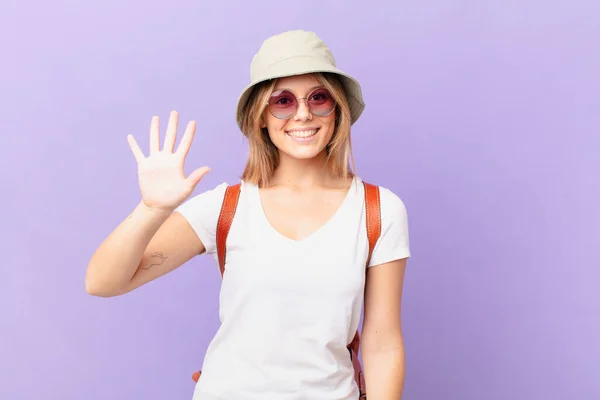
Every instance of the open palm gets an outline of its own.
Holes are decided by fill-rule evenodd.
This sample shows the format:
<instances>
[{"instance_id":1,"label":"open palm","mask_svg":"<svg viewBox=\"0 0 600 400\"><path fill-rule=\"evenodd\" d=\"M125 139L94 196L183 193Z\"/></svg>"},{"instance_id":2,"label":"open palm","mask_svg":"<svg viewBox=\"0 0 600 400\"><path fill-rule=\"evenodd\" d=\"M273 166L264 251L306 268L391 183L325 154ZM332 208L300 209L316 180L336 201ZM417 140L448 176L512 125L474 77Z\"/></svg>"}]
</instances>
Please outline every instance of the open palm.
<instances>
[{"instance_id":1,"label":"open palm","mask_svg":"<svg viewBox=\"0 0 600 400\"><path fill-rule=\"evenodd\" d=\"M184 171L185 160L189 151L194 137L196 125L194 120L188 124L177 150L175 149L178 121L178 114L175 110L170 115L165 137L163 148L160 148L159 118L156 116L152 118L150 129L150 150L147 158L143 153L133 135L128 135L128 142L138 165L138 177L143 202L147 207L167 211L172 211L188 198L202 178L209 172L209 167L202 167L196 170L186 177Z\"/></svg>"}]
</instances>

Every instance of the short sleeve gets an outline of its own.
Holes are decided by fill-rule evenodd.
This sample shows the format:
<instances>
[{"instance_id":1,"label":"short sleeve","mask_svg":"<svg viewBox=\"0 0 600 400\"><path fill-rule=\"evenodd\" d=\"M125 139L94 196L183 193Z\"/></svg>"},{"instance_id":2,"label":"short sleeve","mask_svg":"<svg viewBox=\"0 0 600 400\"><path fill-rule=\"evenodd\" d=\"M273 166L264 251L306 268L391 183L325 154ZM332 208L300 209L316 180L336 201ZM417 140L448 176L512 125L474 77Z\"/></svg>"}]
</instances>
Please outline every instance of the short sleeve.
<instances>
[{"instance_id":1,"label":"short sleeve","mask_svg":"<svg viewBox=\"0 0 600 400\"><path fill-rule=\"evenodd\" d=\"M214 254L216 251L216 228L226 188L228 187L228 183L222 183L214 188L203 192L189 199L174 210L179 213L187 220L198 236L205 248L207 254Z\"/></svg>"},{"instance_id":2,"label":"short sleeve","mask_svg":"<svg viewBox=\"0 0 600 400\"><path fill-rule=\"evenodd\" d=\"M380 187L381 225L382 223L381 233L380 237L374 249L369 265L369 267L389 262L396 260L410 257L410 252L407 209L401 198L387 188Z\"/></svg>"}]
</instances>

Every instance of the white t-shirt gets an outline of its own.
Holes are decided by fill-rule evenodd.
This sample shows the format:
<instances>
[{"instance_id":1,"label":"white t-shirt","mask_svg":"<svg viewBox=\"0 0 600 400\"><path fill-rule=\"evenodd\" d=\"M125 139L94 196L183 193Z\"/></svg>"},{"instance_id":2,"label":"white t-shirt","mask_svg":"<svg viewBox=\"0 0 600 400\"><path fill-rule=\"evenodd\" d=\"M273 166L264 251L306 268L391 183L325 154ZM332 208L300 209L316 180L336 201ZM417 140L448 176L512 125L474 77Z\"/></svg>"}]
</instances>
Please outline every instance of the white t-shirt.
<instances>
[{"instance_id":1,"label":"white t-shirt","mask_svg":"<svg viewBox=\"0 0 600 400\"><path fill-rule=\"evenodd\" d=\"M193 400L300 400L351 400L359 397L347 346L355 335L362 311L368 243L365 220L364 187L357 176L340 207L331 219L318 230L303 240L296 241L283 236L270 225L263 211L257 186L243 181L237 209L227 240L226 266L220 293L220 328L206 351L201 377L196 385ZM382 232L373 252L369 267L375 265L410 256L407 215L403 201L390 190L380 187ZM209 253L216 260L216 227L227 183L222 184L191 198L177 209L190 223Z\"/></svg>"}]
</instances>

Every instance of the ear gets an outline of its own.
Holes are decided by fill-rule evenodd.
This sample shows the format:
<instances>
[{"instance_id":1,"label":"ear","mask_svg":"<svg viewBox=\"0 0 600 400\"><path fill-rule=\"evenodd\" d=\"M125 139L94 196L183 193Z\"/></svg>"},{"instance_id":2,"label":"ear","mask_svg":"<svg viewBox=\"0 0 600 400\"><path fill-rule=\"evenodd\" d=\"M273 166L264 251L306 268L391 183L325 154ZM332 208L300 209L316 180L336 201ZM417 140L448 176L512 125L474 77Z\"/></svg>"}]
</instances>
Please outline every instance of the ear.
<instances>
[{"instance_id":1,"label":"ear","mask_svg":"<svg viewBox=\"0 0 600 400\"><path fill-rule=\"evenodd\" d=\"M261 116L260 121L260 128L263 129L267 127L266 121L264 116L265 115Z\"/></svg>"}]
</instances>

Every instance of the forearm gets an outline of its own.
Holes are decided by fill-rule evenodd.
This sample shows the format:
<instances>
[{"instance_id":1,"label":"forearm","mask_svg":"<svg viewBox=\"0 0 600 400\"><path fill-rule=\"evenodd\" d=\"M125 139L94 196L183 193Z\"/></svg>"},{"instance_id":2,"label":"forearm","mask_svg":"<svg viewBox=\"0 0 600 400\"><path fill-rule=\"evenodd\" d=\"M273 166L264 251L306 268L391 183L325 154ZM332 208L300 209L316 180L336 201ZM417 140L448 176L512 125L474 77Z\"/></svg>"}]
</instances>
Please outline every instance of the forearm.
<instances>
[{"instance_id":1,"label":"forearm","mask_svg":"<svg viewBox=\"0 0 600 400\"><path fill-rule=\"evenodd\" d=\"M379 348L368 348L363 349L362 354L367 395L369 400L401 400L403 391L405 372L405 353L402 338L395 340L394 344Z\"/></svg>"},{"instance_id":2,"label":"forearm","mask_svg":"<svg viewBox=\"0 0 600 400\"><path fill-rule=\"evenodd\" d=\"M102 296L120 292L120 288L128 283L137 270L145 250L153 236L168 217L171 212L148 209L141 201L129 216L115 228L101 244L93 255L89 263L86 275L86 289L90 293Z\"/></svg>"}]
</instances>

